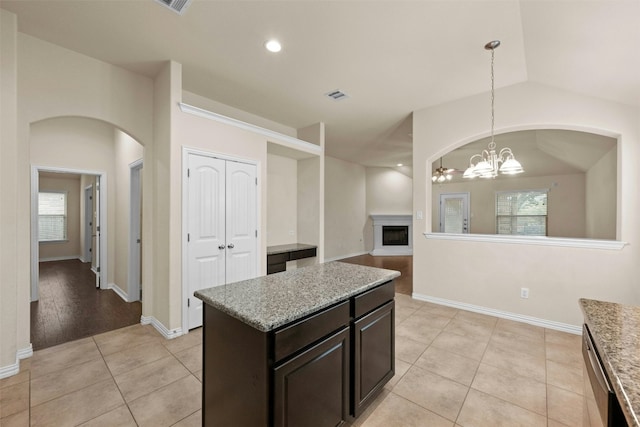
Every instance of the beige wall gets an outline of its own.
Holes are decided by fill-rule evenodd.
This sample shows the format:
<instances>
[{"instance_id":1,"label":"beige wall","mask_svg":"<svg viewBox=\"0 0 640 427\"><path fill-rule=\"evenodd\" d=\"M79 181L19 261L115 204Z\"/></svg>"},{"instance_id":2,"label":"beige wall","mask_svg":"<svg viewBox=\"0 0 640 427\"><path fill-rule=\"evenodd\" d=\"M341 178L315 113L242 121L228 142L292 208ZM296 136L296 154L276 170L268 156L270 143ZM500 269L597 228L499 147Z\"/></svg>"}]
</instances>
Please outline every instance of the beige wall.
<instances>
[{"instance_id":1,"label":"beige wall","mask_svg":"<svg viewBox=\"0 0 640 427\"><path fill-rule=\"evenodd\" d=\"M39 192L61 192L66 194L67 200L67 240L63 242L51 242L39 243L39 261L44 261L66 259L80 258L81 254L80 235L80 175L71 177L65 176L56 177L50 176L39 176Z\"/></svg>"},{"instance_id":2,"label":"beige wall","mask_svg":"<svg viewBox=\"0 0 640 427\"><path fill-rule=\"evenodd\" d=\"M120 129L144 145L143 192L143 298L143 317L169 335L180 331L182 312L182 148L189 147L251 161L257 165L259 182L259 245L260 273L266 273L266 236L261 235L267 228L266 190L267 136L180 112L178 104L182 96L181 65L169 61L154 80L148 78L17 32L17 21L14 15L2 10L1 53L2 125L0 186L3 195L0 207L1 262L0 312L3 328L0 352L0 377L17 370L16 355L29 354L30 250L30 163L86 170L98 169L107 173L108 189L117 187L115 164L104 165L104 158L114 163L114 129ZM323 159L315 158L315 176L308 176L315 187L314 229L321 252L323 241ZM324 145L324 127L320 123L301 131L317 144ZM110 243L108 273L109 282L124 280L115 276L115 248ZM109 194L109 234L117 230L113 211L120 203ZM271 126L290 135L298 132L279 126ZM109 242L124 240L114 236ZM126 283L115 283L126 290Z\"/></svg>"},{"instance_id":3,"label":"beige wall","mask_svg":"<svg viewBox=\"0 0 640 427\"><path fill-rule=\"evenodd\" d=\"M28 356L30 351L29 338L29 239L24 237L29 235L30 217L28 207L23 205L29 203L29 173L27 163L28 147L19 143L17 121L17 17L0 8L0 195L0 323L2 327L0 339L0 378L17 373L18 367L17 358ZM22 180L26 182L21 188L15 184Z\"/></svg>"},{"instance_id":4,"label":"beige wall","mask_svg":"<svg viewBox=\"0 0 640 427\"><path fill-rule=\"evenodd\" d=\"M116 183L114 139L114 130L112 125L98 120L74 117L62 117L42 121L32 124L30 134L31 164L40 168L61 168L78 171L94 172L98 174L104 173L106 177L107 203L107 283L113 283L115 279L116 227L115 223L116 213L116 199L115 195Z\"/></svg>"},{"instance_id":5,"label":"beige wall","mask_svg":"<svg viewBox=\"0 0 640 427\"><path fill-rule=\"evenodd\" d=\"M131 258L129 245L130 241L131 185L131 171L130 164L143 158L143 147L127 134L115 128L114 132L115 194L115 245L116 249L115 256L114 282L126 295L128 300L136 300L137 297L129 294L129 262Z\"/></svg>"},{"instance_id":6,"label":"beige wall","mask_svg":"<svg viewBox=\"0 0 640 427\"><path fill-rule=\"evenodd\" d=\"M167 307L170 311L170 321L164 323L165 317L158 317L169 329L181 327L182 305L182 163L183 147L248 161L257 164L258 188L258 222L259 226L258 243L259 274L266 275L266 237L264 233L267 229L267 141L265 136L216 121L180 112L175 98L171 98L171 108L172 122L170 155L173 172L170 179L170 205L171 217L170 224L171 230L170 235L171 239L168 243L174 250L169 261L171 270L170 303ZM165 316L159 308L155 313ZM175 82L176 75L172 75L172 86ZM182 79L176 79L180 85ZM174 86L172 93L176 91Z\"/></svg>"},{"instance_id":7,"label":"beige wall","mask_svg":"<svg viewBox=\"0 0 640 427\"><path fill-rule=\"evenodd\" d=\"M30 245L30 216L31 208L30 185L30 155L31 131L52 118L63 117L87 117L107 123L124 130L144 143L150 143L153 135L152 122L153 85L150 79L56 46L18 32L15 15L0 9L2 23L0 29L2 109L1 120L2 129L0 186L2 190L2 204L0 208L1 258L0 312L3 328L0 352L0 376L16 367L16 355L28 355L30 351ZM60 158L62 151L59 147L52 158ZM41 158L37 161L42 164L50 163L48 158Z\"/></svg>"},{"instance_id":8,"label":"beige wall","mask_svg":"<svg viewBox=\"0 0 640 427\"><path fill-rule=\"evenodd\" d=\"M266 234L268 246L287 244L297 242L297 174L298 160L268 153L267 160L267 199L266 203L267 213L267 225Z\"/></svg>"},{"instance_id":9,"label":"beige wall","mask_svg":"<svg viewBox=\"0 0 640 427\"><path fill-rule=\"evenodd\" d=\"M324 156L325 136L324 123L318 123L304 128L298 129L297 134L298 138L321 147L322 155L318 157L298 160L298 178L297 197L298 227L297 232L299 243L312 244L318 246L317 257L298 260L296 265L301 266L324 262L325 244L325 211L324 207L325 199L325 160Z\"/></svg>"},{"instance_id":10,"label":"beige wall","mask_svg":"<svg viewBox=\"0 0 640 427\"><path fill-rule=\"evenodd\" d=\"M585 233L585 174L573 174L571 175L557 175L541 177L512 177L494 180L485 180L463 181L461 177L456 178L456 181L445 184L432 184L432 231L439 232L439 203L440 195L446 193L470 193L470 233L479 234L496 234L495 204L496 192L515 190L548 190L548 236L561 237L573 237L582 238L587 237Z\"/></svg>"},{"instance_id":11,"label":"beige wall","mask_svg":"<svg viewBox=\"0 0 640 427\"><path fill-rule=\"evenodd\" d=\"M430 165L444 153L487 135L486 111L489 94L483 94L415 112L413 133L414 183L414 210L425 211L425 220L414 219L414 295L472 305L577 326L583 321L577 300L582 297L636 304L640 301L640 290L635 279L640 273L639 259L640 225L636 216L640 203L637 185L640 179L640 111L636 108L584 96L533 83L523 83L496 91L496 133L527 129L555 128L587 131L619 138L619 160L618 220L621 240L630 243L621 250L613 250L535 245L425 239L422 233L431 227L432 185L430 179ZM530 299L519 298L521 286L530 288Z\"/></svg>"},{"instance_id":12,"label":"beige wall","mask_svg":"<svg viewBox=\"0 0 640 427\"><path fill-rule=\"evenodd\" d=\"M325 256L327 260L343 258L364 253L364 232L367 219L366 208L366 177L365 168L361 165L326 156L325 161Z\"/></svg>"},{"instance_id":13,"label":"beige wall","mask_svg":"<svg viewBox=\"0 0 640 427\"><path fill-rule=\"evenodd\" d=\"M588 237L596 239L617 239L617 207L616 200L617 194L608 189L615 188L618 177L617 169L618 153L617 148L613 148L595 165L586 173L586 231Z\"/></svg>"}]
</instances>

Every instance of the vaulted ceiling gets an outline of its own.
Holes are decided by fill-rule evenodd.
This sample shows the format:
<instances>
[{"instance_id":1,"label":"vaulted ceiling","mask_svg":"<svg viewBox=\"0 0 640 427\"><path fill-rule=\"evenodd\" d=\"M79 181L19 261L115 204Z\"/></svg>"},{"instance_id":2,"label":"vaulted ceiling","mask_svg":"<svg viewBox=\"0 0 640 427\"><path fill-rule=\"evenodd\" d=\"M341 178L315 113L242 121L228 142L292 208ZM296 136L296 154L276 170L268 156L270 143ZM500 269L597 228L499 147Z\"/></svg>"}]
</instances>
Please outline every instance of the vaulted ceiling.
<instances>
[{"instance_id":1,"label":"vaulted ceiling","mask_svg":"<svg viewBox=\"0 0 640 427\"><path fill-rule=\"evenodd\" d=\"M489 40L500 39L503 45L496 51L496 88L529 81L640 107L640 0L555 1L517 0L485 1L472 0L446 1L228 1L194 0L181 16L152 0L24 0L14 1L0 0L1 7L17 14L19 31L153 78L163 61L170 59L183 65L183 88L189 91L297 129L320 121L326 122L326 154L370 166L393 166L397 163L411 164L411 112L416 110L488 91L490 54L482 48ZM276 37L284 47L276 55L264 49L265 40ZM323 95L338 88L350 97L336 102Z\"/></svg>"}]
</instances>

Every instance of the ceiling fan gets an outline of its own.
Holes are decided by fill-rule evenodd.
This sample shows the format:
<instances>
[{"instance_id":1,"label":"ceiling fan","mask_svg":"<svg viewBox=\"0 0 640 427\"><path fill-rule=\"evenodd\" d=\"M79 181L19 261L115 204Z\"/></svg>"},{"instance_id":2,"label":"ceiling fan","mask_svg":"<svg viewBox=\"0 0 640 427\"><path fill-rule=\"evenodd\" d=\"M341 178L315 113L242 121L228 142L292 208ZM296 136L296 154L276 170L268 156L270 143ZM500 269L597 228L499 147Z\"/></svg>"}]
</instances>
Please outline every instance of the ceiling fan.
<instances>
[{"instance_id":1,"label":"ceiling fan","mask_svg":"<svg viewBox=\"0 0 640 427\"><path fill-rule=\"evenodd\" d=\"M432 183L441 183L449 181L453 178L453 174L459 172L458 170L451 168L444 168L442 164L442 156L440 159L440 166L434 170L432 177Z\"/></svg>"}]
</instances>

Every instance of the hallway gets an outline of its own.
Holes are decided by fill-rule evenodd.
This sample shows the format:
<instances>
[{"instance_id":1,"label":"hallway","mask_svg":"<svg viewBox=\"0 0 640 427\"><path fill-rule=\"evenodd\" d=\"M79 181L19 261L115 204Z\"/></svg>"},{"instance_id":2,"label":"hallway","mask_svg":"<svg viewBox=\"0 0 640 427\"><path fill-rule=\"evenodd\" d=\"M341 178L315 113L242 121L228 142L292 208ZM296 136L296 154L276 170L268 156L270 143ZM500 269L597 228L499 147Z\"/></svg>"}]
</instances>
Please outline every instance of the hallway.
<instances>
[{"instance_id":1,"label":"hallway","mask_svg":"<svg viewBox=\"0 0 640 427\"><path fill-rule=\"evenodd\" d=\"M34 351L131 325L139 323L141 315L141 305L140 301L129 303L125 302L112 290L100 290L95 288L95 274L90 270L91 264L75 260L43 262L39 264L40 273L39 288L39 301L31 302L31 341Z\"/></svg>"}]
</instances>

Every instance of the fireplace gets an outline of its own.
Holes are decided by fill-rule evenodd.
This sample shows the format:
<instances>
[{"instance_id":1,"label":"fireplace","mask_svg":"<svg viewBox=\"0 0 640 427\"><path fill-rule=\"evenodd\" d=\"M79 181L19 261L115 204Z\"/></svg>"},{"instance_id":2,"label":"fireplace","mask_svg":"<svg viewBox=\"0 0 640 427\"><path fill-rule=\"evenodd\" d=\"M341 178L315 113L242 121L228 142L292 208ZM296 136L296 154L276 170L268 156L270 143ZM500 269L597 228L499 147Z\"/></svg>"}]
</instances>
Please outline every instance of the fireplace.
<instances>
[{"instance_id":1,"label":"fireplace","mask_svg":"<svg viewBox=\"0 0 640 427\"><path fill-rule=\"evenodd\" d=\"M374 239L374 248L369 254L377 256L412 255L412 215L371 215L373 223Z\"/></svg>"},{"instance_id":2,"label":"fireplace","mask_svg":"<svg viewBox=\"0 0 640 427\"><path fill-rule=\"evenodd\" d=\"M383 246L408 246L408 226L390 226L382 225L382 234Z\"/></svg>"}]
</instances>

